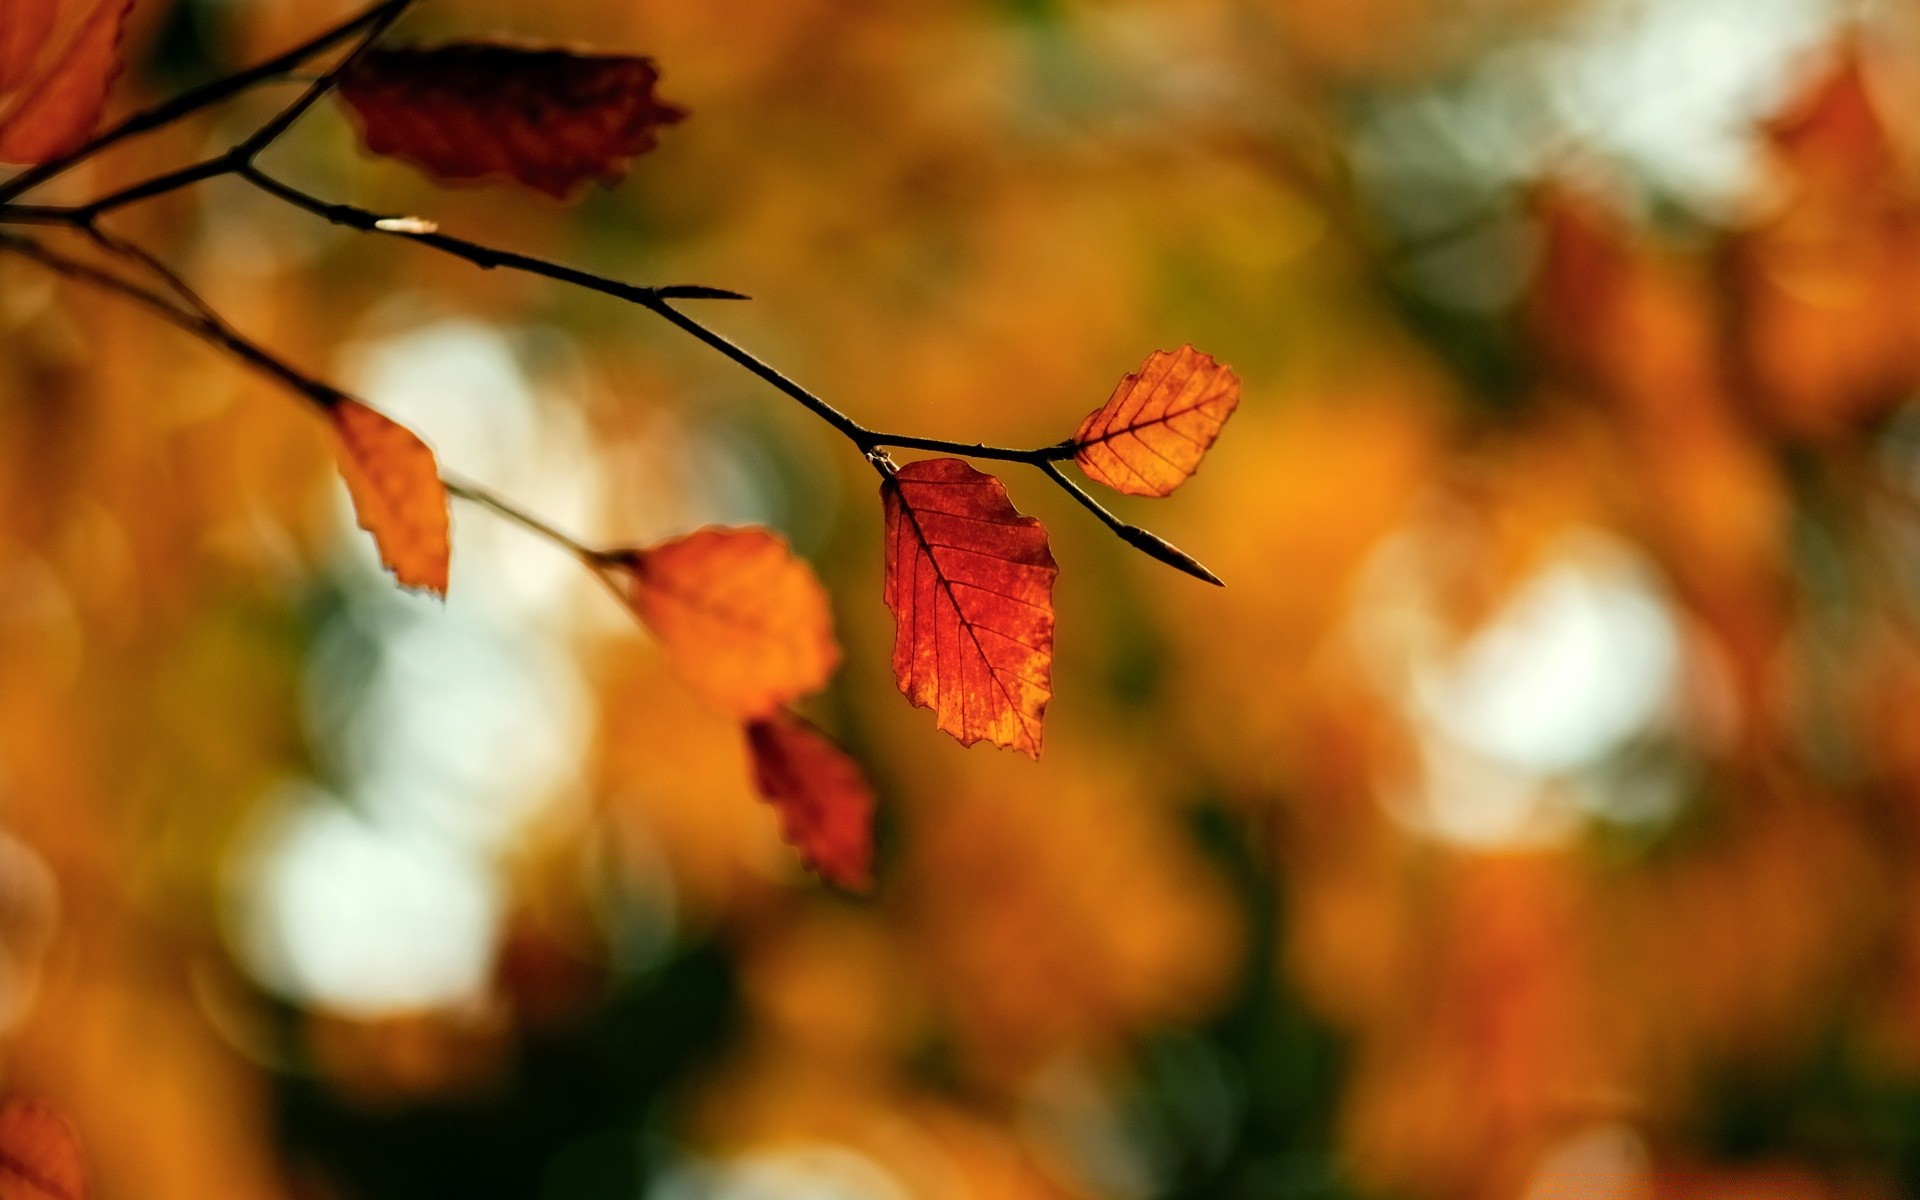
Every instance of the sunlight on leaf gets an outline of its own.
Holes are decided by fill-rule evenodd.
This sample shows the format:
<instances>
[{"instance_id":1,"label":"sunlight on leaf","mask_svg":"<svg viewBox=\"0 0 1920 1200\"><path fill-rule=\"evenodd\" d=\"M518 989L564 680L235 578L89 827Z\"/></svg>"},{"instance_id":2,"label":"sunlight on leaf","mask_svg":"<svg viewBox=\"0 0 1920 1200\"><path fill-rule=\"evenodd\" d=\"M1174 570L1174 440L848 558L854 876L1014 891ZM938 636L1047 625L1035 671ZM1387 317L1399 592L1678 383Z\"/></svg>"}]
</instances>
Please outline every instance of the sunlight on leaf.
<instances>
[{"instance_id":1,"label":"sunlight on leaf","mask_svg":"<svg viewBox=\"0 0 1920 1200\"><path fill-rule=\"evenodd\" d=\"M1043 525L1014 509L1001 482L956 458L911 462L881 486L885 515L885 599L897 622L892 664L899 688L914 704L934 709L938 727L968 746L983 740L1039 757L1044 712L1050 698L1054 626L1051 592L1057 569Z\"/></svg>"},{"instance_id":2,"label":"sunlight on leaf","mask_svg":"<svg viewBox=\"0 0 1920 1200\"><path fill-rule=\"evenodd\" d=\"M1155 351L1137 372L1125 376L1107 402L1083 421L1073 438L1077 463L1090 478L1127 495L1166 497L1191 476L1239 403L1240 382L1231 370L1188 345L1175 352Z\"/></svg>"}]
</instances>

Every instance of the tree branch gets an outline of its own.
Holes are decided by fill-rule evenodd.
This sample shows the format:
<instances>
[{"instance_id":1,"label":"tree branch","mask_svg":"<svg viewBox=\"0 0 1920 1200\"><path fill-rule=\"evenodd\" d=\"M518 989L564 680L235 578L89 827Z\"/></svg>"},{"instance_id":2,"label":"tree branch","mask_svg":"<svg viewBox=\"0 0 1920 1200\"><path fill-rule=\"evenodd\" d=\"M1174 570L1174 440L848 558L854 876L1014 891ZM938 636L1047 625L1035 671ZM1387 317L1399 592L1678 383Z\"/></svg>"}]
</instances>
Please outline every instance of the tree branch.
<instances>
[{"instance_id":1,"label":"tree branch","mask_svg":"<svg viewBox=\"0 0 1920 1200\"><path fill-rule=\"evenodd\" d=\"M1071 440L1029 450L906 435L871 429L757 356L675 307L674 300L743 298L739 293L699 286L644 287L442 233L432 223L405 216L384 216L357 206L323 200L262 171L255 160L336 85L341 76L414 1L386 1L267 63L205 86L129 120L66 157L33 169L0 188L0 224L70 225L87 233L98 245L154 275L186 305L185 309L131 282L55 254L29 240L2 234L1 245L65 273L116 290L277 378L324 408L346 399L343 393L294 369L234 331L180 277L142 249L102 231L95 221L102 214L210 179L235 176L274 198L339 226L414 242L486 269L511 269L598 292L643 307L799 403L844 436L885 477L894 470L885 448L901 448L1023 464L1041 471L1123 540L1158 561L1218 586L1220 579L1192 557L1153 533L1122 521L1059 470L1055 463L1075 457L1077 445ZM260 80L299 64L355 35L355 46L269 121L224 154L173 170L75 206L12 205L6 201L126 136L179 119ZM591 565L599 555L476 485L442 478L451 493L487 507L566 547Z\"/></svg>"}]
</instances>

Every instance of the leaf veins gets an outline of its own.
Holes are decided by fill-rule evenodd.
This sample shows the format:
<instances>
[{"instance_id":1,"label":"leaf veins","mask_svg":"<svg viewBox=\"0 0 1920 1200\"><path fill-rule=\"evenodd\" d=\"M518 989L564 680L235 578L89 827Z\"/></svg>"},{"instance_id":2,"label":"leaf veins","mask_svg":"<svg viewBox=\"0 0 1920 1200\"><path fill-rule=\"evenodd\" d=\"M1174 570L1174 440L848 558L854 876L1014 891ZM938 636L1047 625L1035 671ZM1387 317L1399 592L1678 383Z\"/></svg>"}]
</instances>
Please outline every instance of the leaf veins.
<instances>
[{"instance_id":1,"label":"leaf veins","mask_svg":"<svg viewBox=\"0 0 1920 1200\"><path fill-rule=\"evenodd\" d=\"M384 563L401 584L445 596L448 586L450 553L448 500L432 451L412 432L356 401L343 400L328 410L339 448L339 468L349 490L359 524L373 536Z\"/></svg>"},{"instance_id":2,"label":"leaf veins","mask_svg":"<svg viewBox=\"0 0 1920 1200\"><path fill-rule=\"evenodd\" d=\"M376 50L365 54L341 80L337 92L359 118L365 145L371 153L397 157L445 181L504 176L557 198L565 199L590 179L612 184L624 175L629 160L655 147L658 128L683 120L685 111L654 97L658 72L649 58L586 55L481 42L458 42L430 48Z\"/></svg>"},{"instance_id":3,"label":"leaf veins","mask_svg":"<svg viewBox=\"0 0 1920 1200\"><path fill-rule=\"evenodd\" d=\"M1239 402L1240 383L1232 370L1188 345L1175 352L1155 351L1137 372L1125 376L1105 404L1084 420L1073 438L1077 463L1090 478L1125 494L1164 498L1193 474Z\"/></svg>"},{"instance_id":4,"label":"leaf veins","mask_svg":"<svg viewBox=\"0 0 1920 1200\"><path fill-rule=\"evenodd\" d=\"M1054 617L1051 592L1057 569L1042 523L1015 510L999 480L953 457L910 462L881 485L885 517L885 599L897 622L892 664L899 688L914 704L934 710L938 727L968 746L983 739L1039 757L1044 711L1050 699Z\"/></svg>"},{"instance_id":5,"label":"leaf veins","mask_svg":"<svg viewBox=\"0 0 1920 1200\"><path fill-rule=\"evenodd\" d=\"M779 811L783 838L797 850L808 867L832 884L850 890L864 890L870 885L873 850L872 823L875 804L871 788L858 764L810 722L785 711L749 724L746 731L755 785L761 796Z\"/></svg>"}]
</instances>

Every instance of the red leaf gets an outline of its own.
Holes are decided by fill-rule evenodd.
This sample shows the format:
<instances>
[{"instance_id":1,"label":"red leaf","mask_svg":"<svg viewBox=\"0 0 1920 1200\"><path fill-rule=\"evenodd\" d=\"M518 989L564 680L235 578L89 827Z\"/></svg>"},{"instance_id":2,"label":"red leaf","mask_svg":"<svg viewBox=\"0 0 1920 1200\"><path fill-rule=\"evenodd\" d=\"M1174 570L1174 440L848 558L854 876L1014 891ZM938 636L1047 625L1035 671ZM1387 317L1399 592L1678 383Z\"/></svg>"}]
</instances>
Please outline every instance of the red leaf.
<instances>
[{"instance_id":1,"label":"red leaf","mask_svg":"<svg viewBox=\"0 0 1920 1200\"><path fill-rule=\"evenodd\" d=\"M338 93L357 115L368 151L400 158L443 180L470 180L502 175L558 198L565 198L591 178L611 185L624 175L629 159L654 148L659 127L681 121L685 112L654 97L657 70L649 58L598 56L471 42L421 49L376 50L364 55L340 82Z\"/></svg>"},{"instance_id":2,"label":"red leaf","mask_svg":"<svg viewBox=\"0 0 1920 1200\"><path fill-rule=\"evenodd\" d=\"M827 595L807 563L793 556L784 539L765 529L708 529L621 557L615 565L629 576L628 603L660 640L671 665L710 705L747 721L768 716L781 706L821 687L837 665L838 653Z\"/></svg>"},{"instance_id":3,"label":"red leaf","mask_svg":"<svg viewBox=\"0 0 1920 1200\"><path fill-rule=\"evenodd\" d=\"M4 7L5 20L0 22L0 92L13 89L27 76L52 30L58 7L58 0L0 0Z\"/></svg>"},{"instance_id":4,"label":"red leaf","mask_svg":"<svg viewBox=\"0 0 1920 1200\"><path fill-rule=\"evenodd\" d=\"M358 402L347 400L336 404L328 413L339 444L339 468L349 490L360 526L374 536L382 560L401 584L445 596L448 585L450 553L448 499L432 451L412 432Z\"/></svg>"},{"instance_id":5,"label":"red leaf","mask_svg":"<svg viewBox=\"0 0 1920 1200\"><path fill-rule=\"evenodd\" d=\"M134 0L98 0L59 53L0 117L0 163L35 164L74 150L90 136L98 120L109 89L122 67L120 48L125 22ZM43 28L37 35L31 29L49 18L36 10L37 0L8 0L10 27L0 45L7 58L0 66L25 68L25 62L14 63L15 54L30 58L29 44L36 44L47 35ZM23 24L19 30L11 28L13 5L22 4Z\"/></svg>"},{"instance_id":6,"label":"red leaf","mask_svg":"<svg viewBox=\"0 0 1920 1200\"><path fill-rule=\"evenodd\" d=\"M983 739L1039 757L1044 712L1049 700L1054 623L1051 592L1057 569L1041 522L1016 512L1000 481L955 458L910 462L882 485L886 535L885 599L897 622L892 664L899 688L914 704L934 709L937 726L968 746Z\"/></svg>"},{"instance_id":7,"label":"red leaf","mask_svg":"<svg viewBox=\"0 0 1920 1200\"><path fill-rule=\"evenodd\" d=\"M1125 376L1107 402L1084 420L1073 438L1077 463L1089 477L1124 494L1165 497L1192 475L1238 404L1240 385L1233 371L1188 345L1175 352L1155 351L1137 372Z\"/></svg>"},{"instance_id":8,"label":"red leaf","mask_svg":"<svg viewBox=\"0 0 1920 1200\"><path fill-rule=\"evenodd\" d=\"M19 1098L0 1106L0 1200L83 1200L89 1192L87 1174L78 1136L65 1116L51 1105L38 1100Z\"/></svg>"},{"instance_id":9,"label":"red leaf","mask_svg":"<svg viewBox=\"0 0 1920 1200\"><path fill-rule=\"evenodd\" d=\"M848 890L863 891L870 885L873 850L872 823L875 804L872 790L858 764L812 724L792 714L783 711L746 727L756 789L780 814L783 838L798 851L806 865L827 881Z\"/></svg>"}]
</instances>

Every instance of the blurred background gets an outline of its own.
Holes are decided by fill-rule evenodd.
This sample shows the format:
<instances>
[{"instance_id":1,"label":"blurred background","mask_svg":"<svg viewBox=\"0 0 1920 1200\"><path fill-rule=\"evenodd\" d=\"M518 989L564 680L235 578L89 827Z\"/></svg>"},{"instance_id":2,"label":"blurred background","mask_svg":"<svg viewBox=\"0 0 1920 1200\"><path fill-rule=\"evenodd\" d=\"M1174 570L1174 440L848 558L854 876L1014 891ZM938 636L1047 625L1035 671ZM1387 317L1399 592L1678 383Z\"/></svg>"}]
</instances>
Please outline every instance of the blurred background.
<instances>
[{"instance_id":1,"label":"blurred background","mask_svg":"<svg viewBox=\"0 0 1920 1200\"><path fill-rule=\"evenodd\" d=\"M872 426L1020 446L1057 441L1151 350L1193 341L1242 375L1245 402L1199 475L1170 500L1117 502L1227 578L1215 591L1130 552L1031 472L1004 472L1017 505L1047 521L1060 562L1057 688L1043 760L956 746L892 686L873 472L798 407L636 308L338 231L226 180L119 214L251 334L421 431L448 466L601 543L643 543L713 522L767 522L813 562L833 592L846 666L809 711L868 765L883 800L876 890L847 898L804 876L750 787L739 730L701 707L623 610L554 548L471 508L456 509L453 593L444 606L392 588L357 530L312 414L176 331L15 261L0 262L0 1083L55 1099L81 1128L103 1200L457 1197L682 1200L1041 1198L1889 1197L1920 1194L1920 409L1920 9L1824 0L427 0L396 40L503 33L658 58L664 96L692 112L621 186L567 208L506 186L447 190L359 152L338 111L317 111L271 152L277 172L315 191L639 282L714 284L756 297L699 314ZM335 0L140 0L122 108L288 46L349 11ZM78 199L231 144L285 96L268 91L120 151L48 197Z\"/></svg>"}]
</instances>

